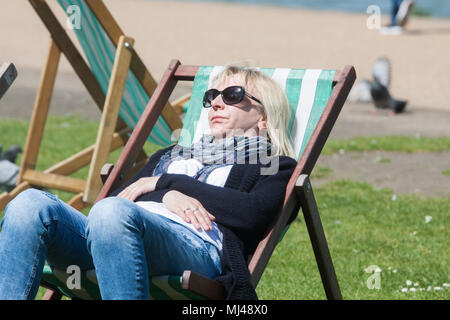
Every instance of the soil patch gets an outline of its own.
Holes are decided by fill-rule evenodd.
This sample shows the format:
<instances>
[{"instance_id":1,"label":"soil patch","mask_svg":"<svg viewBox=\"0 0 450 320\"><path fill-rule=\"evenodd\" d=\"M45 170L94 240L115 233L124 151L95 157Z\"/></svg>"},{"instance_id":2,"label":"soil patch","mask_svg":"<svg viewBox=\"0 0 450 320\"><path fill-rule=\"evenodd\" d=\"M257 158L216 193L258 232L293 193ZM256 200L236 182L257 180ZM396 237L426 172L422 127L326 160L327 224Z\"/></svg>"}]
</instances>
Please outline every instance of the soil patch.
<instances>
[{"instance_id":1,"label":"soil patch","mask_svg":"<svg viewBox=\"0 0 450 320\"><path fill-rule=\"evenodd\" d=\"M450 197L450 176L442 172L450 171L450 151L444 152L419 152L410 154L401 152L372 151L368 152L348 152L329 155L321 155L318 161L317 165L326 167L332 169L331 173L327 174L322 178L312 178L312 182L314 186L319 186L327 182L334 180L347 179L367 182L379 188L391 188L394 194L402 194L407 193L427 197Z\"/></svg>"}]
</instances>

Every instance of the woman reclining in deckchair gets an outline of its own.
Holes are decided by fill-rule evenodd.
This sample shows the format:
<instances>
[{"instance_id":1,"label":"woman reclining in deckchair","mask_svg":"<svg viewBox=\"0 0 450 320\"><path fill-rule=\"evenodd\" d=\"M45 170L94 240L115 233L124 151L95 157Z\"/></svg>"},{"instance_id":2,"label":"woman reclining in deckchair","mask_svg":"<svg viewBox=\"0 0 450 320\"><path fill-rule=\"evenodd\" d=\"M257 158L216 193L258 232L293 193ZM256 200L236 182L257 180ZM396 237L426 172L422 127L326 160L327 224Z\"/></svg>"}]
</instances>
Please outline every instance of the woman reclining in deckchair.
<instances>
[{"instance_id":1,"label":"woman reclining in deckchair","mask_svg":"<svg viewBox=\"0 0 450 320\"><path fill-rule=\"evenodd\" d=\"M45 260L53 267L64 270L71 265L76 265L82 270L95 269L102 299L149 299L149 278L156 275L181 274L185 270L191 270L224 283L229 298L248 299L257 297L250 281L247 262L283 203L287 184L296 164L286 130L289 117L289 105L284 92L274 81L259 71L229 66L216 77L216 87L205 92L203 106L209 108L208 119L211 131L188 149L176 145L156 152L138 174L108 197L96 203L87 217L49 193L33 189L23 191L7 206L0 236L0 299L33 299L37 292Z\"/></svg>"}]
</instances>

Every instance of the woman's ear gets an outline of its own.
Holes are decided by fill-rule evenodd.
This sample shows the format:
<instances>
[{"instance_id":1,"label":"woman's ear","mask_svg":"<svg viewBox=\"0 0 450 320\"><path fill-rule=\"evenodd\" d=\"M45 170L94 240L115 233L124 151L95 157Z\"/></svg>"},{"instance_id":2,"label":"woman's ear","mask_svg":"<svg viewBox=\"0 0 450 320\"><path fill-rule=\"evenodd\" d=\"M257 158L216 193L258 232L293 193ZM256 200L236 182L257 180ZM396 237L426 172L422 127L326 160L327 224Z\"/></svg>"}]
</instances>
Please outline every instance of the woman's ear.
<instances>
[{"instance_id":1,"label":"woman's ear","mask_svg":"<svg viewBox=\"0 0 450 320\"><path fill-rule=\"evenodd\" d=\"M258 120L257 126L259 130L267 130L267 121L265 117L263 116L262 115L259 121Z\"/></svg>"}]
</instances>

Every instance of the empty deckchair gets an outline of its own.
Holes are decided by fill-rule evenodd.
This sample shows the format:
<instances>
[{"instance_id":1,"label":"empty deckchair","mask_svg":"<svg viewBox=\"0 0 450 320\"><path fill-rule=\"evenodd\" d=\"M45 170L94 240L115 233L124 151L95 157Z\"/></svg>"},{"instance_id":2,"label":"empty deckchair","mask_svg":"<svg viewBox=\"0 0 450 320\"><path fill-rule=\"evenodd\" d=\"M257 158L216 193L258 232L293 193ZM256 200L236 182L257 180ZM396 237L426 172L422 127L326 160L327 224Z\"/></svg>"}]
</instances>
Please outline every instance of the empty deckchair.
<instances>
[{"instance_id":1,"label":"empty deckchair","mask_svg":"<svg viewBox=\"0 0 450 320\"><path fill-rule=\"evenodd\" d=\"M146 68L133 48L133 39L125 36L123 32L106 7L102 0L58 0L59 4L68 15L70 21L75 20L74 31L83 50L85 60L77 49L45 0L29 0L51 35L49 51L37 95L22 159L17 187L9 193L0 194L0 210L4 209L7 203L23 190L32 186L42 186L72 192L76 194L68 203L80 210L93 203L101 187L101 180L96 173L105 162L110 151L118 148L127 141L128 135L135 126L156 86L156 82ZM36 170L36 165L61 53L63 53L97 105L103 112L96 143L82 151L42 172ZM177 112L167 103L148 140L161 146L169 146L172 131L181 127L182 123ZM72 178L70 174L90 164L90 170L87 180ZM142 150L136 169L145 161L146 157Z\"/></svg>"},{"instance_id":2,"label":"empty deckchair","mask_svg":"<svg viewBox=\"0 0 450 320\"><path fill-rule=\"evenodd\" d=\"M287 223L294 209L300 204L303 212L327 298L338 299L342 298L309 178L311 172L352 86L356 78L353 66L346 66L342 71L330 70L263 68L260 69L275 79L285 91L293 112L289 126L298 163L288 184L284 204L264 239L258 245L249 264L252 285L256 287L275 247L288 227ZM173 60L164 75L148 105L121 154L115 166L106 164L103 170L105 184L96 200L100 200L125 181L121 179L130 168L169 96L178 81L194 81L192 96L187 111L179 143L183 145L188 145L200 137L202 132L207 129L207 121L202 103L203 94L208 87L213 76L224 67L196 66L182 66L178 60ZM225 291L221 284L187 270L181 275L164 275L150 279L150 297L157 299L224 299ZM63 294L73 297L86 298L100 298L95 276L95 269L83 273L81 282L87 284L79 290L69 290L65 285L68 275L64 270L51 270L48 266L44 271L44 284L56 294L49 294L46 298L58 298Z\"/></svg>"}]
</instances>

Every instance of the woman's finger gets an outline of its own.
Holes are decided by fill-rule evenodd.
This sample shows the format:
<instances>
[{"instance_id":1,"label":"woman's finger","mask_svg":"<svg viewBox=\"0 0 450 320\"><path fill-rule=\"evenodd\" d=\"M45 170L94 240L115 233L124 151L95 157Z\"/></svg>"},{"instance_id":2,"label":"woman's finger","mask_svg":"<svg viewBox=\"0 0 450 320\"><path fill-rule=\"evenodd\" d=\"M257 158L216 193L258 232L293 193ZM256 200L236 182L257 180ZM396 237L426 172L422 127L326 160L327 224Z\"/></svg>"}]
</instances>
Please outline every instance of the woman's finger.
<instances>
[{"instance_id":1,"label":"woman's finger","mask_svg":"<svg viewBox=\"0 0 450 320\"><path fill-rule=\"evenodd\" d=\"M191 208L187 209L186 208L185 212L193 226L197 229L200 229L201 226L196 216Z\"/></svg>"},{"instance_id":2,"label":"woman's finger","mask_svg":"<svg viewBox=\"0 0 450 320\"><path fill-rule=\"evenodd\" d=\"M193 210L193 214L194 214L196 218L199 222L204 230L208 230L209 228L209 227L208 223L203 215L202 211L197 207L196 206Z\"/></svg>"},{"instance_id":3,"label":"woman's finger","mask_svg":"<svg viewBox=\"0 0 450 320\"><path fill-rule=\"evenodd\" d=\"M130 197L133 192L137 187L136 183L133 183L120 192L117 196L123 198L130 200Z\"/></svg>"},{"instance_id":4,"label":"woman's finger","mask_svg":"<svg viewBox=\"0 0 450 320\"><path fill-rule=\"evenodd\" d=\"M216 218L208 212L202 205L199 201L194 198L185 195L177 191L172 190L167 193L163 198L163 202L169 210L177 214L187 222L190 223L197 229L203 228L205 230L212 230L212 222Z\"/></svg>"},{"instance_id":5,"label":"woman's finger","mask_svg":"<svg viewBox=\"0 0 450 320\"><path fill-rule=\"evenodd\" d=\"M203 228L206 230L212 230L212 225L211 220L209 216L209 214L206 210L206 209L201 206L197 208L197 210L203 224Z\"/></svg>"},{"instance_id":6,"label":"woman's finger","mask_svg":"<svg viewBox=\"0 0 450 320\"><path fill-rule=\"evenodd\" d=\"M180 209L178 210L177 210L176 214L181 217L181 218L187 222L190 222L186 214L184 209Z\"/></svg>"}]
</instances>

